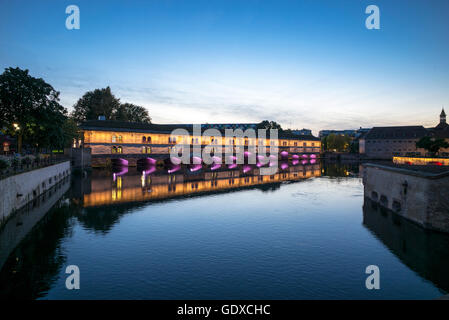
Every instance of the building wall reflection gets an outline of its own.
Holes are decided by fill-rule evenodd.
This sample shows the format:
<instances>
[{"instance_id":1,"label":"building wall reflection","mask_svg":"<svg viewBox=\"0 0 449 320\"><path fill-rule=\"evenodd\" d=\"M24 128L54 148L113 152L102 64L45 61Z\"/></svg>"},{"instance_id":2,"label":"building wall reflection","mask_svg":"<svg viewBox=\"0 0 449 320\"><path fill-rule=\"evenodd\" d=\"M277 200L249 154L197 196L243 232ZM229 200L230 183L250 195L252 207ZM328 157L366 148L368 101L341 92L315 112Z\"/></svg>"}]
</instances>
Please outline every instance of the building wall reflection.
<instances>
[{"instance_id":1,"label":"building wall reflection","mask_svg":"<svg viewBox=\"0 0 449 320\"><path fill-rule=\"evenodd\" d=\"M94 171L91 176L91 185L90 192L82 196L84 207L104 205L125 202L134 202L152 200L158 200L167 198L212 192L217 192L234 189L287 181L300 180L320 176L321 172L320 163L311 165L289 167L273 175L259 175L259 169L255 167L245 173L242 167L235 170L227 170L212 172L202 172L192 175L187 174L181 171L171 174L160 172L154 172L148 175L145 170L139 171L130 169L130 171L116 177L112 172Z\"/></svg>"}]
</instances>

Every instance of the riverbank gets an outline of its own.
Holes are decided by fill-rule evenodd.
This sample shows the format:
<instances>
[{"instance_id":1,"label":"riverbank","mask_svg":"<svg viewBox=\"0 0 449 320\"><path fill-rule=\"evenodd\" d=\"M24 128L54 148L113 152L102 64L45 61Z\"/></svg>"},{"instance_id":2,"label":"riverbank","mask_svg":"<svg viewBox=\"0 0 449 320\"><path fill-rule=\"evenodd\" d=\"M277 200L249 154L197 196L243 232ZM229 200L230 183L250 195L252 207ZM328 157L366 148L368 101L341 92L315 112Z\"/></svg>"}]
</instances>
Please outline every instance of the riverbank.
<instances>
[{"instance_id":1,"label":"riverbank","mask_svg":"<svg viewBox=\"0 0 449 320\"><path fill-rule=\"evenodd\" d=\"M0 180L0 226L4 224L10 215L15 211L20 209L30 202L36 199L47 190L52 187L63 179L71 174L70 168L70 161L64 161L59 163L45 167L10 176Z\"/></svg>"}]
</instances>

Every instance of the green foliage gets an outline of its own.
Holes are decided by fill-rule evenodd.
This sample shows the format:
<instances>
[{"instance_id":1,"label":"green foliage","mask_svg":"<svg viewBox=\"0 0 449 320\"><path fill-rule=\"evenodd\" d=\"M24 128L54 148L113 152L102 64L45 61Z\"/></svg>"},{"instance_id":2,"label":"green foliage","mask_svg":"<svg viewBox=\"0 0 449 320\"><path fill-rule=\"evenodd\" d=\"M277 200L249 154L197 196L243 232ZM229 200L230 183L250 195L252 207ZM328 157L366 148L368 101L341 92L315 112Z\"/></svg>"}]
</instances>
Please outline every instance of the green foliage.
<instances>
[{"instance_id":1,"label":"green foliage","mask_svg":"<svg viewBox=\"0 0 449 320\"><path fill-rule=\"evenodd\" d=\"M96 89L93 91L86 92L77 102L74 106L74 110L72 114L73 119L78 123L88 120L96 120L100 115L105 116L106 120L114 120L145 123L151 123L151 119L147 110L143 107L128 103L120 103L120 99L116 98L112 93L110 87L107 87L102 89Z\"/></svg>"},{"instance_id":2,"label":"green foliage","mask_svg":"<svg viewBox=\"0 0 449 320\"><path fill-rule=\"evenodd\" d=\"M449 147L449 143L443 139L441 138L436 138L427 136L422 138L417 142L416 143L416 147L418 148L422 148L426 150L432 154L436 154L438 153L440 149Z\"/></svg>"},{"instance_id":3,"label":"green foliage","mask_svg":"<svg viewBox=\"0 0 449 320\"><path fill-rule=\"evenodd\" d=\"M22 141L36 148L45 147L61 146L63 139L62 125L66 118L67 111L59 103L59 92L41 78L35 78L29 75L28 70L22 70L19 68L6 68L3 74L0 75L0 126L6 128L6 132L10 134L18 137L19 147L20 152Z\"/></svg>"},{"instance_id":4,"label":"green foliage","mask_svg":"<svg viewBox=\"0 0 449 320\"><path fill-rule=\"evenodd\" d=\"M9 167L9 165L8 161L4 160L5 159L0 159L0 172L1 172L7 168Z\"/></svg>"},{"instance_id":5,"label":"green foliage","mask_svg":"<svg viewBox=\"0 0 449 320\"><path fill-rule=\"evenodd\" d=\"M96 89L93 91L86 92L78 101L74 106L74 110L72 116L78 123L82 122L86 120L93 120L97 119L99 115L104 115L107 120L112 120L114 112L120 105L120 101L112 93L110 87L108 87L101 89Z\"/></svg>"},{"instance_id":6,"label":"green foliage","mask_svg":"<svg viewBox=\"0 0 449 320\"><path fill-rule=\"evenodd\" d=\"M139 106L129 103L124 103L119 106L115 111L113 116L115 120L127 121L130 122L151 123L151 119L149 115L147 110L143 107Z\"/></svg>"},{"instance_id":7,"label":"green foliage","mask_svg":"<svg viewBox=\"0 0 449 320\"><path fill-rule=\"evenodd\" d=\"M273 129L282 130L282 129L281 125L274 121L272 121L264 120L257 125L257 129L264 129L268 130L269 129Z\"/></svg>"},{"instance_id":8,"label":"green foliage","mask_svg":"<svg viewBox=\"0 0 449 320\"><path fill-rule=\"evenodd\" d=\"M81 133L77 125L75 120L73 118L69 117L64 121L63 126L64 141L63 146L66 147L71 147L72 143L74 139L80 139L81 137Z\"/></svg>"},{"instance_id":9,"label":"green foliage","mask_svg":"<svg viewBox=\"0 0 449 320\"><path fill-rule=\"evenodd\" d=\"M322 139L322 146L325 152L326 151L348 152L351 150L351 145L352 139L350 136L346 135L337 135L332 133Z\"/></svg>"}]
</instances>

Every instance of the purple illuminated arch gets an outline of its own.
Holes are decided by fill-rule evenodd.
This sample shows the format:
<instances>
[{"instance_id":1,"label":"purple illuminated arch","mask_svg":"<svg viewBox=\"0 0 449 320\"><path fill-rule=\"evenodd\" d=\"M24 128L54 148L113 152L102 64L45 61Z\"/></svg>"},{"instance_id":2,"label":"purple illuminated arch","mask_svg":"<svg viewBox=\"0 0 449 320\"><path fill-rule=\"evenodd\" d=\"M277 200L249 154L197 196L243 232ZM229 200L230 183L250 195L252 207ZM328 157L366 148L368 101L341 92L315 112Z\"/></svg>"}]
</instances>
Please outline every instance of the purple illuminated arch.
<instances>
[{"instance_id":1,"label":"purple illuminated arch","mask_svg":"<svg viewBox=\"0 0 449 320\"><path fill-rule=\"evenodd\" d=\"M189 170L191 171L189 172L194 172L198 171L202 169L202 165L200 164L194 164L192 165L191 165Z\"/></svg>"}]
</instances>

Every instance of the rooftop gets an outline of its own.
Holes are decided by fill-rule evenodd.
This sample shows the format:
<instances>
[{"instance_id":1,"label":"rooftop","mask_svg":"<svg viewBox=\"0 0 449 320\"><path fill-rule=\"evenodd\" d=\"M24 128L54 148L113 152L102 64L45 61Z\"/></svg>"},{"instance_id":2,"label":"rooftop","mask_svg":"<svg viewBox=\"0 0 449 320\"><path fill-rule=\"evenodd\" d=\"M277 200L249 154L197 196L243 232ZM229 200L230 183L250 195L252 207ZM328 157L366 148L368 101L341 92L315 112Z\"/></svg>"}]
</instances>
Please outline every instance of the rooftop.
<instances>
[{"instance_id":1,"label":"rooftop","mask_svg":"<svg viewBox=\"0 0 449 320\"><path fill-rule=\"evenodd\" d=\"M418 139L423 137L429 135L429 131L422 126L395 126L393 127L374 127L363 137L366 139Z\"/></svg>"},{"instance_id":2,"label":"rooftop","mask_svg":"<svg viewBox=\"0 0 449 320\"><path fill-rule=\"evenodd\" d=\"M108 120L91 120L83 122L79 127L84 130L110 131L129 132L156 133L170 133L176 129L184 129L191 133L192 133L194 124L153 124L118 121ZM216 129L224 135L225 133L225 129L242 129L243 131L249 128L257 129L257 124L251 123L243 123L241 124L237 123L235 124L201 124L201 131L203 132L207 129ZM309 140L320 141L320 139L311 135L298 135L291 133L279 131L278 134L278 138L297 140ZM269 137L269 131L267 131L267 137Z\"/></svg>"}]
</instances>

